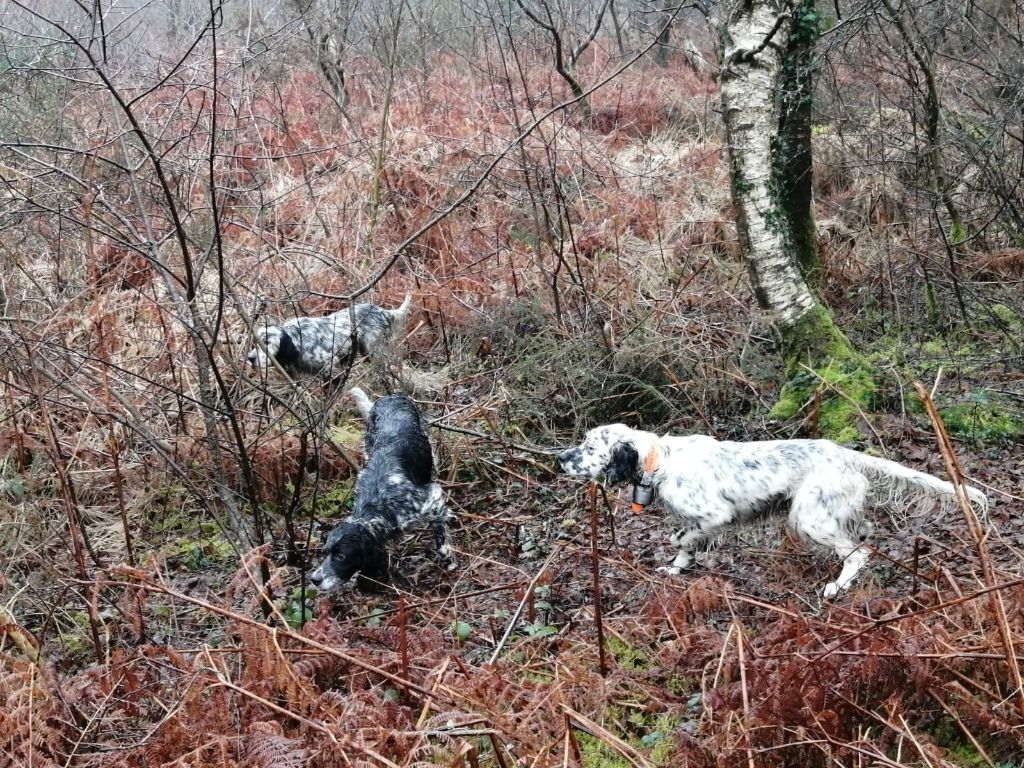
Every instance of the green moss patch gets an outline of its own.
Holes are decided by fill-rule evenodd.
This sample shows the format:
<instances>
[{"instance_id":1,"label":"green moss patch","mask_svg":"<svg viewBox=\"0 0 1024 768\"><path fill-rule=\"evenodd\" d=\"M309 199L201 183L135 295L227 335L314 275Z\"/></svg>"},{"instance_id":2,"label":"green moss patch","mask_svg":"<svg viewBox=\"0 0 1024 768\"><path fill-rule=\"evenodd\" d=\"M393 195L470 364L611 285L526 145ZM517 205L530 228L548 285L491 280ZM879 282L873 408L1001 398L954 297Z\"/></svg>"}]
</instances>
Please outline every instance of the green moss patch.
<instances>
[{"instance_id":1,"label":"green moss patch","mask_svg":"<svg viewBox=\"0 0 1024 768\"><path fill-rule=\"evenodd\" d=\"M635 712L628 715L622 723L605 722L604 727L646 755L653 766L668 766L672 754L673 734L679 724L676 719L668 715L655 715L642 712ZM585 768L630 768L633 764L624 758L605 742L587 733L577 731L576 736L582 763ZM620 708L614 707L609 711L617 717L609 718L618 721L622 714Z\"/></svg>"},{"instance_id":2,"label":"green moss patch","mask_svg":"<svg viewBox=\"0 0 1024 768\"><path fill-rule=\"evenodd\" d=\"M630 669L646 669L651 666L651 662L645 654L621 640L615 637L610 637L607 641L607 648L615 658L620 667Z\"/></svg>"},{"instance_id":3,"label":"green moss patch","mask_svg":"<svg viewBox=\"0 0 1024 768\"><path fill-rule=\"evenodd\" d=\"M940 415L947 429L951 434L971 440L991 441L996 442L1017 440L1024 437L1024 418L1017 409L1016 414L1006 404L998 400L992 402L985 400L983 391L969 401L939 408Z\"/></svg>"},{"instance_id":4,"label":"green moss patch","mask_svg":"<svg viewBox=\"0 0 1024 768\"><path fill-rule=\"evenodd\" d=\"M791 419L814 402L817 432L823 437L842 443L856 443L862 438L858 426L864 413L873 407L876 389L874 370L869 361L855 350L845 335L835 326L830 314L824 307L818 306L812 310L785 334L786 348L791 350L787 357L787 381L770 415L777 419Z\"/></svg>"}]
</instances>

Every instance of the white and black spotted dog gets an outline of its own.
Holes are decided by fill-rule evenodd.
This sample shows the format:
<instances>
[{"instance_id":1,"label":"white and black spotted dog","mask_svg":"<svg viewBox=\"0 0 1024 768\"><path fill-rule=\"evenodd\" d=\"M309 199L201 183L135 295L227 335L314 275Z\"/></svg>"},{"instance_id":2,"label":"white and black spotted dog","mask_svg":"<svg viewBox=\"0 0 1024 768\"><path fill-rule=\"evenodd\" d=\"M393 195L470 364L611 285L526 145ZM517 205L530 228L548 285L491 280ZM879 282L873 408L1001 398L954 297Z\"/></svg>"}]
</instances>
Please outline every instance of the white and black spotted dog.
<instances>
[{"instance_id":1,"label":"white and black spotted dog","mask_svg":"<svg viewBox=\"0 0 1024 768\"><path fill-rule=\"evenodd\" d=\"M720 441L708 436L659 436L617 423L589 430L580 446L563 451L559 457L564 471L571 476L602 477L610 484L631 483L638 487L634 497L648 487L681 527L669 540L679 549L671 565L659 569L676 575L693 563L695 550L708 545L713 537L727 525L747 522L767 514L781 514L788 510L790 526L801 536L833 550L844 563L839 577L825 586L823 596L829 599L848 587L869 558L869 549L863 543L873 528L863 515L868 503L895 503L906 509L928 503L952 503L956 495L952 484L895 462L862 454L827 440L790 440L747 442ZM988 505L985 495L975 488L964 487L969 498L984 509Z\"/></svg>"},{"instance_id":2,"label":"white and black spotted dog","mask_svg":"<svg viewBox=\"0 0 1024 768\"><path fill-rule=\"evenodd\" d=\"M410 526L426 522L431 527L437 553L449 571L455 568L448 523L451 518L440 486L433 481L433 461L430 443L419 410L413 401L404 395L389 395L372 403L362 390L353 387L351 393L367 425L364 441L366 464L356 479L353 512L330 532L322 548L323 561L308 577L312 585L322 591L330 591L349 581L357 572L370 576L384 576L388 569L387 543L400 537Z\"/></svg>"},{"instance_id":3,"label":"white and black spotted dog","mask_svg":"<svg viewBox=\"0 0 1024 768\"><path fill-rule=\"evenodd\" d=\"M266 325L255 329L256 346L247 355L248 364L265 370L274 358L285 370L325 374L331 374L346 365L353 351L364 356L372 356L384 348L391 339L405 324L411 308L411 295L407 295L399 308L389 310L372 303L361 303L323 317L302 317L290 319L278 325ZM352 321L354 313L355 328Z\"/></svg>"}]
</instances>

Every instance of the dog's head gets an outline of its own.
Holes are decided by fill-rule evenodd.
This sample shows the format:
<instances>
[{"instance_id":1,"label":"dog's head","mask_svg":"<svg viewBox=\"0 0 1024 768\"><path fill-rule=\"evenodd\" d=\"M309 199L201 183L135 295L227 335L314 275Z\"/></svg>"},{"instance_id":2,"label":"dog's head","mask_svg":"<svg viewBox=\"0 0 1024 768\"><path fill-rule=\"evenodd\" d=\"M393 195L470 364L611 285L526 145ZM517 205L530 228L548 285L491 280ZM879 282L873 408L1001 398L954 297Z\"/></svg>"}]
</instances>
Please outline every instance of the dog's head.
<instances>
[{"instance_id":1,"label":"dog's head","mask_svg":"<svg viewBox=\"0 0 1024 768\"><path fill-rule=\"evenodd\" d=\"M564 472L570 475L594 479L603 475L606 482L612 485L638 481L642 470L640 464L641 458L635 440L636 432L622 424L613 424L595 428L589 431L580 445L563 451L559 456Z\"/></svg>"},{"instance_id":2,"label":"dog's head","mask_svg":"<svg viewBox=\"0 0 1024 768\"><path fill-rule=\"evenodd\" d=\"M246 359L249 364L260 369L267 369L270 359L275 359L283 366L287 366L296 362L299 357L299 352L288 332L279 326L264 326L257 329L254 334L257 344L247 355Z\"/></svg>"},{"instance_id":3,"label":"dog's head","mask_svg":"<svg viewBox=\"0 0 1024 768\"><path fill-rule=\"evenodd\" d=\"M369 528L364 525L346 521L335 527L328 536L322 550L323 559L321 563L309 576L309 581L318 591L329 592L340 587L359 572L369 575L378 575L387 569L387 554L380 542L373 536Z\"/></svg>"}]
</instances>

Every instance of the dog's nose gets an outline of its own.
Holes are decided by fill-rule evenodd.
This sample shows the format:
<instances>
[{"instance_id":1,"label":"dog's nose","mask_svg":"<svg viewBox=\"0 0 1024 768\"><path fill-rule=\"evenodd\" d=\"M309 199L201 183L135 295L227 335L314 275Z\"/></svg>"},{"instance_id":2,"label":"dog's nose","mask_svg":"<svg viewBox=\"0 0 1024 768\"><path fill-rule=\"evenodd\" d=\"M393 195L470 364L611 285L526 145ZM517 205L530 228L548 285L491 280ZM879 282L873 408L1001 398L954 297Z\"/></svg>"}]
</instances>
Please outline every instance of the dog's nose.
<instances>
[{"instance_id":1,"label":"dog's nose","mask_svg":"<svg viewBox=\"0 0 1024 768\"><path fill-rule=\"evenodd\" d=\"M315 588L320 589L324 577L322 572L322 568L318 567L308 575L308 582Z\"/></svg>"}]
</instances>

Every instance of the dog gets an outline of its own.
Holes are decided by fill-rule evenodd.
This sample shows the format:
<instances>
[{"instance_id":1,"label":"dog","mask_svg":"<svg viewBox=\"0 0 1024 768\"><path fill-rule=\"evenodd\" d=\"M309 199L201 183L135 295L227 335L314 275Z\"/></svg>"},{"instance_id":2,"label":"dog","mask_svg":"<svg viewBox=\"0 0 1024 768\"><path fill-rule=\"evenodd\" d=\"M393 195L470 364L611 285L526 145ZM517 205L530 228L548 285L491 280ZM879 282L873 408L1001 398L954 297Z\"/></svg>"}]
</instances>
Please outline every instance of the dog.
<instances>
[{"instance_id":1,"label":"dog","mask_svg":"<svg viewBox=\"0 0 1024 768\"><path fill-rule=\"evenodd\" d=\"M610 485L634 483L634 510L638 511L655 497L682 526L669 540L679 550L671 565L658 569L676 576L693 563L695 550L707 546L721 528L788 511L790 525L801 536L832 550L844 562L838 578L825 586L822 596L829 599L849 587L870 556L865 542L873 527L863 517L867 503L890 502L905 508L926 503L953 503L956 494L952 484L886 459L872 457L827 440L789 440L746 442L720 441L709 436L659 436L618 423L590 429L580 445L560 452L559 459L565 473L595 479L602 475ZM964 486L968 497L985 510L988 498L979 490Z\"/></svg>"},{"instance_id":2,"label":"dog","mask_svg":"<svg viewBox=\"0 0 1024 768\"><path fill-rule=\"evenodd\" d=\"M372 402L362 390L354 387L350 392L367 425L364 441L366 463L356 480L352 514L329 533L322 549L322 562L309 576L310 583L319 591L329 592L347 583L357 572L369 576L386 574L388 561L386 543L400 537L409 527L419 523L429 523L437 553L449 571L456 567L448 525L452 517L446 505L441 487L432 480L433 466L431 447L420 411L412 400L403 395L390 395Z\"/></svg>"},{"instance_id":3,"label":"dog","mask_svg":"<svg viewBox=\"0 0 1024 768\"><path fill-rule=\"evenodd\" d=\"M359 354L369 357L382 350L399 329L403 327L409 315L412 296L407 294L402 304L396 309L384 309L373 303L361 303L323 317L302 317L290 319L278 325L266 325L255 330L256 346L246 355L247 363L265 371L273 358L286 370L323 374L329 374L346 365L354 349ZM356 323L353 329L353 314Z\"/></svg>"}]
</instances>

